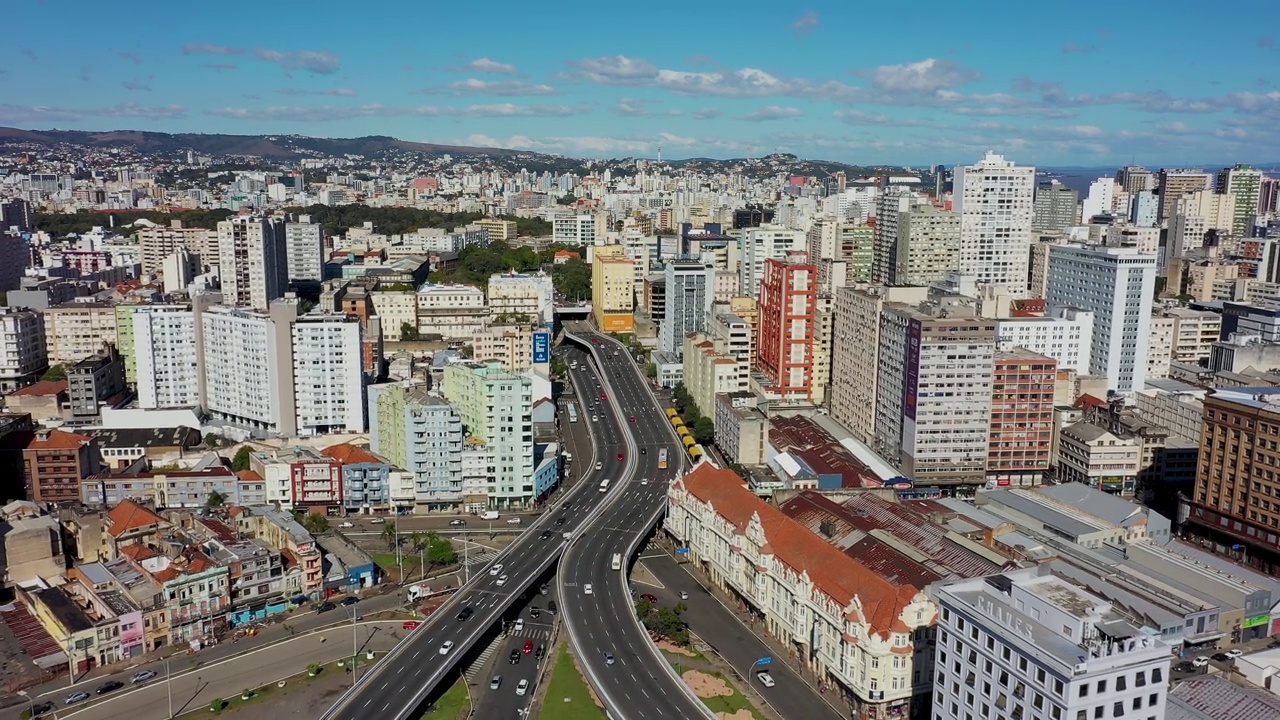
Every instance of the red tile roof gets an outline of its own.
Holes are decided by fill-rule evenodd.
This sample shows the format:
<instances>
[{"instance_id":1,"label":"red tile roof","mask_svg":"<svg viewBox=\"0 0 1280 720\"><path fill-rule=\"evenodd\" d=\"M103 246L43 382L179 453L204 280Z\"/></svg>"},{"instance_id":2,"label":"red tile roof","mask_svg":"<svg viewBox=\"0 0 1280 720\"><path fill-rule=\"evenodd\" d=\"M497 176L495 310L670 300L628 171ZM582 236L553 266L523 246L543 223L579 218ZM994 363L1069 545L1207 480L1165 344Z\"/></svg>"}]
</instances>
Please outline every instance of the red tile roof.
<instances>
[{"instance_id":1,"label":"red tile roof","mask_svg":"<svg viewBox=\"0 0 1280 720\"><path fill-rule=\"evenodd\" d=\"M23 651L32 659L42 659L65 651L35 617L21 603L10 603L4 610L0 610L0 618L19 642Z\"/></svg>"},{"instance_id":2,"label":"red tile roof","mask_svg":"<svg viewBox=\"0 0 1280 720\"><path fill-rule=\"evenodd\" d=\"M1077 409L1100 408L1105 408L1109 406L1106 401L1089 394L1082 394L1075 402L1073 407Z\"/></svg>"},{"instance_id":3,"label":"red tile roof","mask_svg":"<svg viewBox=\"0 0 1280 720\"><path fill-rule=\"evenodd\" d=\"M322 453L344 464L356 464L360 463L377 464L384 464L384 462L362 447L348 443L333 446L323 449Z\"/></svg>"},{"instance_id":4,"label":"red tile roof","mask_svg":"<svg viewBox=\"0 0 1280 720\"><path fill-rule=\"evenodd\" d=\"M845 554L748 490L739 476L730 470L717 468L709 463L703 463L678 483L702 502L711 504L719 515L729 521L742 533L755 515L763 528L767 544L761 552L772 552L775 558L798 573L806 573L816 587L844 607L849 606L856 596L862 606L864 620L872 633L905 632L910 630L900 619L903 610L922 590L912 583L895 583L879 576L866 566Z\"/></svg>"},{"instance_id":5,"label":"red tile roof","mask_svg":"<svg viewBox=\"0 0 1280 720\"><path fill-rule=\"evenodd\" d=\"M237 472L236 474L241 482L263 482L264 478L258 473L250 469L246 469Z\"/></svg>"},{"instance_id":6,"label":"red tile roof","mask_svg":"<svg viewBox=\"0 0 1280 720\"><path fill-rule=\"evenodd\" d=\"M69 432L55 429L48 431L47 439L42 439L39 432L32 434L32 438L28 444L28 449L77 449L86 443L91 442L93 438Z\"/></svg>"},{"instance_id":7,"label":"red tile roof","mask_svg":"<svg viewBox=\"0 0 1280 720\"><path fill-rule=\"evenodd\" d=\"M158 551L145 545L135 543L123 546L117 549L119 554L138 562L161 555Z\"/></svg>"},{"instance_id":8,"label":"red tile roof","mask_svg":"<svg viewBox=\"0 0 1280 720\"><path fill-rule=\"evenodd\" d=\"M148 508L141 505L132 499L126 498L114 507L107 513L108 527L108 533L114 537L119 537L129 531L151 525L158 525L164 523L164 519Z\"/></svg>"},{"instance_id":9,"label":"red tile roof","mask_svg":"<svg viewBox=\"0 0 1280 720\"><path fill-rule=\"evenodd\" d=\"M61 380L42 380L33 384L10 393L11 396L47 396L56 395L67 391L69 386L68 380L65 379Z\"/></svg>"}]
</instances>

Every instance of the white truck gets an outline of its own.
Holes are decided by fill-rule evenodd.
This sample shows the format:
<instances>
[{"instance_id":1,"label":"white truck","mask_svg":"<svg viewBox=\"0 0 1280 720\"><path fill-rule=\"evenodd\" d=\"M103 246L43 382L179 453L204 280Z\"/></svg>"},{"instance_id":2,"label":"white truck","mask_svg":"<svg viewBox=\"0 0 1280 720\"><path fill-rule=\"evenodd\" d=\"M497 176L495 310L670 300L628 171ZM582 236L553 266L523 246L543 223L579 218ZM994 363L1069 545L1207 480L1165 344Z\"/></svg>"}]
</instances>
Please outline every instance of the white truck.
<instances>
[{"instance_id":1,"label":"white truck","mask_svg":"<svg viewBox=\"0 0 1280 720\"><path fill-rule=\"evenodd\" d=\"M500 516L498 512L490 510L491 511L486 511L481 514L480 519L490 521L499 519Z\"/></svg>"},{"instance_id":2,"label":"white truck","mask_svg":"<svg viewBox=\"0 0 1280 720\"><path fill-rule=\"evenodd\" d=\"M622 569L622 557L620 553L613 553L611 563L612 570L617 571Z\"/></svg>"}]
</instances>

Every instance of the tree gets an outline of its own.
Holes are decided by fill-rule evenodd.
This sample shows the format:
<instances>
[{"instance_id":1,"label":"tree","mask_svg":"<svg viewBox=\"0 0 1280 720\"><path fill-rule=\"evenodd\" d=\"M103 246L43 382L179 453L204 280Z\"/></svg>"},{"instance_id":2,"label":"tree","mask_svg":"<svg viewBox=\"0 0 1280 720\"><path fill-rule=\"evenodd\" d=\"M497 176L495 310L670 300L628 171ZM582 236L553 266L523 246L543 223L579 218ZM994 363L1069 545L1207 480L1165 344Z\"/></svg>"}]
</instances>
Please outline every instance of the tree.
<instances>
[{"instance_id":1,"label":"tree","mask_svg":"<svg viewBox=\"0 0 1280 720\"><path fill-rule=\"evenodd\" d=\"M398 542L398 532L396 523L386 523L383 528L381 535L382 539L387 543L388 550L394 550Z\"/></svg>"},{"instance_id":2,"label":"tree","mask_svg":"<svg viewBox=\"0 0 1280 720\"><path fill-rule=\"evenodd\" d=\"M714 437L714 425L712 419L705 417L700 417L696 422L691 430L691 432L697 441L704 444L712 441Z\"/></svg>"},{"instance_id":3,"label":"tree","mask_svg":"<svg viewBox=\"0 0 1280 720\"><path fill-rule=\"evenodd\" d=\"M308 513L303 516L301 522L305 529L313 535L321 535L330 532L330 526L327 516L320 514L312 514Z\"/></svg>"},{"instance_id":4,"label":"tree","mask_svg":"<svg viewBox=\"0 0 1280 720\"><path fill-rule=\"evenodd\" d=\"M48 369L41 378L41 380L57 381L66 380L67 376L64 366L60 364L56 364L49 367Z\"/></svg>"},{"instance_id":5,"label":"tree","mask_svg":"<svg viewBox=\"0 0 1280 720\"><path fill-rule=\"evenodd\" d=\"M439 536L435 533L429 533L427 552L427 559L434 566L443 566L453 564L457 559L457 552L450 540Z\"/></svg>"},{"instance_id":6,"label":"tree","mask_svg":"<svg viewBox=\"0 0 1280 720\"><path fill-rule=\"evenodd\" d=\"M210 508L221 508L225 503L225 498L221 493L216 490L212 490L209 494L206 500L206 506Z\"/></svg>"},{"instance_id":7,"label":"tree","mask_svg":"<svg viewBox=\"0 0 1280 720\"><path fill-rule=\"evenodd\" d=\"M243 444L237 452L232 461L232 469L237 472L250 469L252 453L252 447Z\"/></svg>"},{"instance_id":8,"label":"tree","mask_svg":"<svg viewBox=\"0 0 1280 720\"><path fill-rule=\"evenodd\" d=\"M652 362L649 362L646 367L646 376L651 379L657 378L658 373L658 369L656 364Z\"/></svg>"},{"instance_id":9,"label":"tree","mask_svg":"<svg viewBox=\"0 0 1280 720\"><path fill-rule=\"evenodd\" d=\"M408 322L404 322L401 326L400 331L400 337L401 341L418 341L420 338L420 334L418 328L414 325Z\"/></svg>"},{"instance_id":10,"label":"tree","mask_svg":"<svg viewBox=\"0 0 1280 720\"><path fill-rule=\"evenodd\" d=\"M568 371L568 367L564 360L558 357L552 359L550 363L550 371L554 376L563 377L567 376Z\"/></svg>"},{"instance_id":11,"label":"tree","mask_svg":"<svg viewBox=\"0 0 1280 720\"><path fill-rule=\"evenodd\" d=\"M687 645L690 639L686 623L682 620L683 604L672 607L658 607L640 615L642 622L648 631L660 639L665 639L677 645ZM641 608L638 603L637 608L638 614Z\"/></svg>"},{"instance_id":12,"label":"tree","mask_svg":"<svg viewBox=\"0 0 1280 720\"><path fill-rule=\"evenodd\" d=\"M579 258L572 258L566 263L556 266L552 273L553 285L558 292L566 298L575 301L585 300L591 297L592 288L591 269Z\"/></svg>"},{"instance_id":13,"label":"tree","mask_svg":"<svg viewBox=\"0 0 1280 720\"><path fill-rule=\"evenodd\" d=\"M557 204L562 205L573 205L577 202L578 198L571 193L567 193L557 199Z\"/></svg>"}]
</instances>

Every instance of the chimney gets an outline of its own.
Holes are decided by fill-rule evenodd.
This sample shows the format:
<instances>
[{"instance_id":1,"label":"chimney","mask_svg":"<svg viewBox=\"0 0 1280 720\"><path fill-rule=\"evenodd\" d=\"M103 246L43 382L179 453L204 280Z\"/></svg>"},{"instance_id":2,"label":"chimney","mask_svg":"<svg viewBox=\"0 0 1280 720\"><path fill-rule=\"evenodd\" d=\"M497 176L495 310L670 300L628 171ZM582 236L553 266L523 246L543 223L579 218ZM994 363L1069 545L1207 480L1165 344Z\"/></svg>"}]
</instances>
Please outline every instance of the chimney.
<instances>
[{"instance_id":1,"label":"chimney","mask_svg":"<svg viewBox=\"0 0 1280 720\"><path fill-rule=\"evenodd\" d=\"M50 439L52 430L50 429L40 429L35 432L35 437L37 441L42 442L46 442Z\"/></svg>"}]
</instances>

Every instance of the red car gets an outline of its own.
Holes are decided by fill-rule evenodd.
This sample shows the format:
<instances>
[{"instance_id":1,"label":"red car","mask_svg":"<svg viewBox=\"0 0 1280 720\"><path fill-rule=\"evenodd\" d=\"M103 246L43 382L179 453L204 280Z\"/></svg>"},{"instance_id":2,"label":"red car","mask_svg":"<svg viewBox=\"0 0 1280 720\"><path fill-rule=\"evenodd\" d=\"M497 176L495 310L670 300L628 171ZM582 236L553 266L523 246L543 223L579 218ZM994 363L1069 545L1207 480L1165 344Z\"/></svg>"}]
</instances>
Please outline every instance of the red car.
<instances>
[{"instance_id":1,"label":"red car","mask_svg":"<svg viewBox=\"0 0 1280 720\"><path fill-rule=\"evenodd\" d=\"M531 640L527 640L524 645L523 650L524 654L531 654L533 651L533 644Z\"/></svg>"},{"instance_id":2,"label":"red car","mask_svg":"<svg viewBox=\"0 0 1280 720\"><path fill-rule=\"evenodd\" d=\"M621 461L624 459L624 453L619 452L617 458L618 456L618 460Z\"/></svg>"},{"instance_id":3,"label":"red car","mask_svg":"<svg viewBox=\"0 0 1280 720\"><path fill-rule=\"evenodd\" d=\"M406 630L414 630L418 628L421 624L418 620L409 620L402 623L402 628Z\"/></svg>"},{"instance_id":4,"label":"red car","mask_svg":"<svg viewBox=\"0 0 1280 720\"><path fill-rule=\"evenodd\" d=\"M635 421L635 416L633 415L631 416L629 416L629 422L634 423Z\"/></svg>"},{"instance_id":5,"label":"red car","mask_svg":"<svg viewBox=\"0 0 1280 720\"><path fill-rule=\"evenodd\" d=\"M607 397L604 393L603 395L602 393L601 398L602 401L607 400Z\"/></svg>"}]
</instances>

